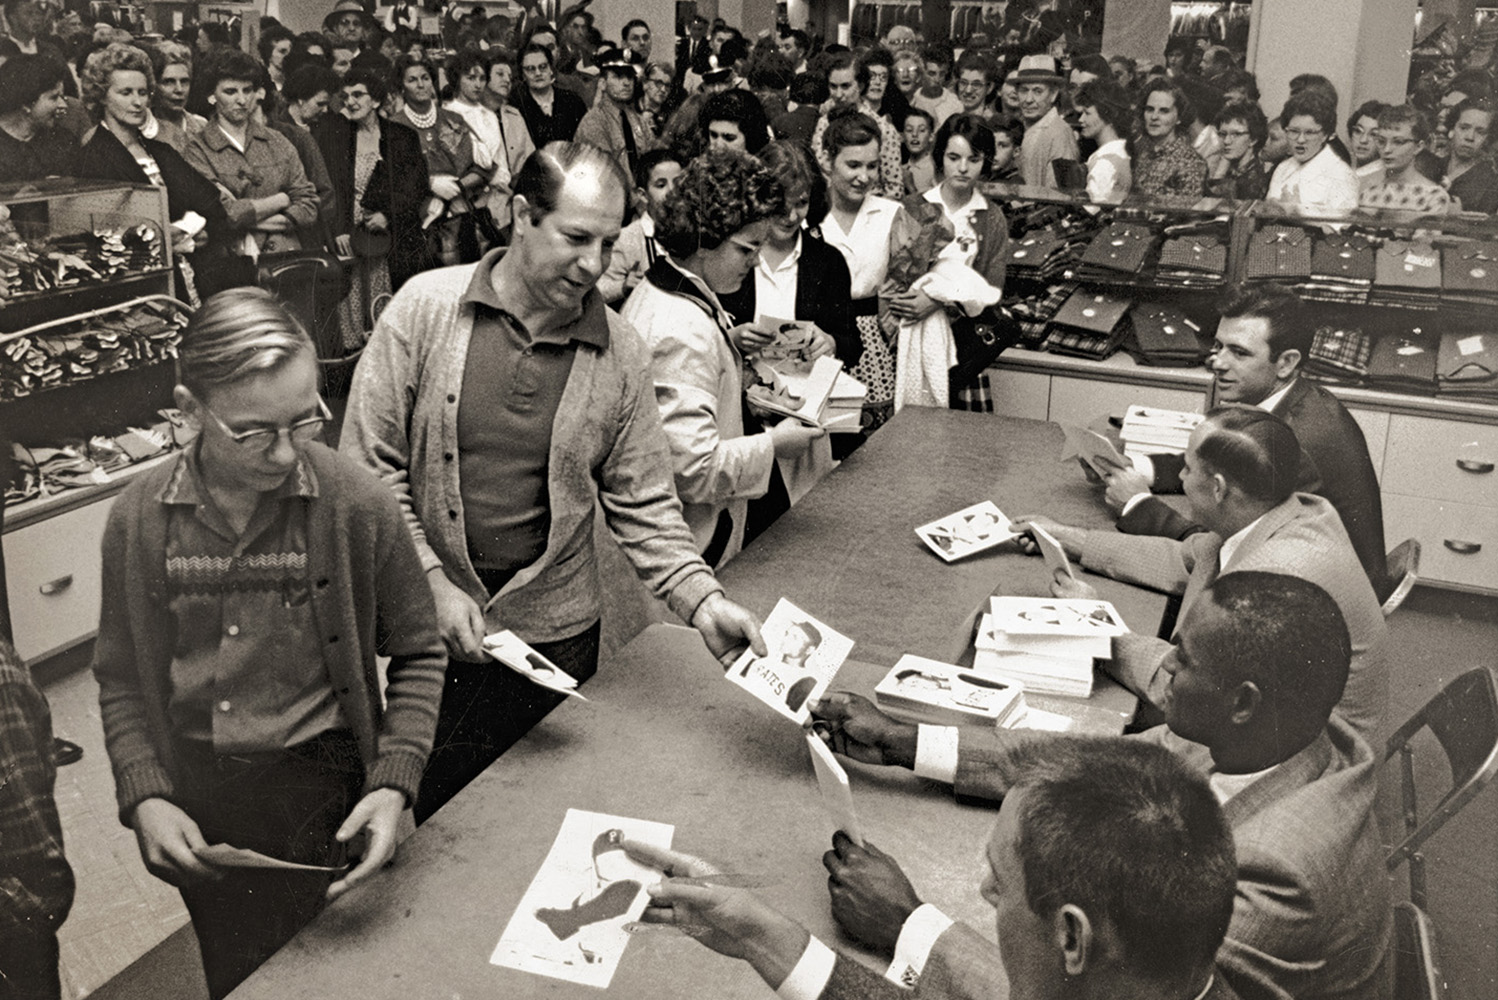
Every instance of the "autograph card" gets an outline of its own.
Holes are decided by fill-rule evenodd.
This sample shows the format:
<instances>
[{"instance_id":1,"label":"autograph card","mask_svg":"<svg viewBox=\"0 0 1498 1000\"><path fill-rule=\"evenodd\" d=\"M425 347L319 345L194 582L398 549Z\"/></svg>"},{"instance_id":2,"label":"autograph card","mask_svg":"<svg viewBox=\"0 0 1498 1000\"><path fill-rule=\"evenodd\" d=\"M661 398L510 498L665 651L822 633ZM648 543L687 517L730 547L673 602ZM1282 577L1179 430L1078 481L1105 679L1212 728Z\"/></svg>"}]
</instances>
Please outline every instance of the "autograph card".
<instances>
[{"instance_id":1,"label":"autograph card","mask_svg":"<svg viewBox=\"0 0 1498 1000\"><path fill-rule=\"evenodd\" d=\"M1037 545L1048 569L1054 579L1057 572L1062 572L1067 576L1075 579L1075 573L1063 546L1050 534L1042 528L1032 524L1029 530Z\"/></svg>"},{"instance_id":2,"label":"autograph card","mask_svg":"<svg viewBox=\"0 0 1498 1000\"><path fill-rule=\"evenodd\" d=\"M761 658L746 649L725 674L728 680L744 689L788 719L803 725L810 717L809 704L821 696L854 645L854 641L813 618L782 597L761 628L770 655Z\"/></svg>"},{"instance_id":3,"label":"autograph card","mask_svg":"<svg viewBox=\"0 0 1498 1000\"><path fill-rule=\"evenodd\" d=\"M627 857L620 843L626 838L669 849L675 831L672 825L569 808L552 847L508 923L490 959L491 964L604 989L609 986L631 936L624 926L639 919L647 904L646 886L660 880L660 873Z\"/></svg>"},{"instance_id":4,"label":"autograph card","mask_svg":"<svg viewBox=\"0 0 1498 1000\"><path fill-rule=\"evenodd\" d=\"M933 522L917 527L915 531L922 542L946 562L952 562L996 546L1014 537L1009 520L992 501L983 501Z\"/></svg>"},{"instance_id":5,"label":"autograph card","mask_svg":"<svg viewBox=\"0 0 1498 1000\"><path fill-rule=\"evenodd\" d=\"M584 701L589 700L576 691L577 681L535 650L508 629L485 637L484 650L489 656L523 676L538 686Z\"/></svg>"}]
</instances>

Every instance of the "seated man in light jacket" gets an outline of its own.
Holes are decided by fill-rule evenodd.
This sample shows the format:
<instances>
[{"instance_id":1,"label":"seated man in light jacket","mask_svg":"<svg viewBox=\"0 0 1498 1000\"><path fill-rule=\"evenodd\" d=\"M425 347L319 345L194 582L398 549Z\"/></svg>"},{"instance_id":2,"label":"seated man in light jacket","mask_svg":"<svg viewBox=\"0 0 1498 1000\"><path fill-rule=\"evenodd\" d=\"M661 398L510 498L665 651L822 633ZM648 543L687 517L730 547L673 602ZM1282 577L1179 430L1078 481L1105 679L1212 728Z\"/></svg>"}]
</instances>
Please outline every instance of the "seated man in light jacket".
<instances>
[{"instance_id":1,"label":"seated man in light jacket","mask_svg":"<svg viewBox=\"0 0 1498 1000\"><path fill-rule=\"evenodd\" d=\"M1179 643L1167 658L1166 724L1125 739L1164 746L1206 777L1232 828L1236 846L1237 886L1231 922L1216 961L1219 975L1243 998L1388 998L1391 986L1387 962L1392 917L1380 836L1372 813L1378 757L1332 710L1341 696L1351 656L1349 634L1334 601L1319 587L1288 575L1236 571L1215 580L1185 617ZM1013 747L1031 744L1043 759L1064 736L1019 730L908 725L892 719L858 696L840 692L824 699L814 712L835 750L864 763L905 765L924 777L951 782L959 797L1005 798L1026 776L1013 768ZM894 950L896 968L919 967L928 953L969 969L984 964L919 899L891 858L842 840L828 857L834 917L855 937ZM1103 822L1092 842L1126 838L1121 831Z\"/></svg>"},{"instance_id":2,"label":"seated man in light jacket","mask_svg":"<svg viewBox=\"0 0 1498 1000\"><path fill-rule=\"evenodd\" d=\"M1275 414L1249 407L1217 407L1189 437L1182 480L1193 518L1208 529L1181 540L1078 529L1035 518L1015 522L1019 532L1032 523L1049 531L1084 568L1182 597L1182 618L1218 574L1248 569L1290 574L1311 582L1333 595L1353 639L1352 669L1338 713L1371 745L1381 745L1379 729L1388 705L1387 629L1380 607L1336 510L1323 498L1293 491L1299 476L1300 446L1288 424ZM1144 700L1142 721L1157 722L1169 677L1161 664L1173 645L1145 631L1115 638L1112 660L1103 662L1104 670ZM1096 597L1090 586L1063 575L1052 587L1056 597Z\"/></svg>"},{"instance_id":3,"label":"seated man in light jacket","mask_svg":"<svg viewBox=\"0 0 1498 1000\"><path fill-rule=\"evenodd\" d=\"M1117 738L1066 738L1041 744L1021 745L1006 759L1005 770L1018 776L1005 799L984 855L988 867L979 890L994 910L998 945L927 906L918 920L936 921L942 942L921 965L894 967L884 978L831 949L748 892L712 886L713 866L684 854L625 842L630 854L670 875L704 879L707 885L684 885L671 878L651 890L652 903L643 920L675 925L722 954L743 958L786 1000L879 1000L898 997L967 998L1002 996L1007 977L1009 998L1083 1000L1146 997L1164 1000L1228 1000L1237 996L1213 968L1232 911L1235 873L1232 833L1206 781L1172 752L1144 742ZM1110 836L1095 839L1084 832L1091 826L1105 826ZM839 832L835 848L846 852L853 843Z\"/></svg>"}]
</instances>

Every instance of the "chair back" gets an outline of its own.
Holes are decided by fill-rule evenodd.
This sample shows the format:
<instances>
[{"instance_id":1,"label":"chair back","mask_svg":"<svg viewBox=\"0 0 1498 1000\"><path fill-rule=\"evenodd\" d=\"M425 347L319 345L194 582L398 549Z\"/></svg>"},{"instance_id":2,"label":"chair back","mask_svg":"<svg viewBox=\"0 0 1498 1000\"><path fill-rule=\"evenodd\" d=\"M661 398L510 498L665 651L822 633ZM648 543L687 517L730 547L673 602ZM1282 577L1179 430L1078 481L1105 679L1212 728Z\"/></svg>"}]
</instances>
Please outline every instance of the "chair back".
<instances>
[{"instance_id":1,"label":"chair back","mask_svg":"<svg viewBox=\"0 0 1498 1000\"><path fill-rule=\"evenodd\" d=\"M1386 584L1379 590L1383 616L1388 617L1403 603L1417 581L1421 552L1421 547L1418 539L1408 538L1388 553Z\"/></svg>"},{"instance_id":2,"label":"chair back","mask_svg":"<svg viewBox=\"0 0 1498 1000\"><path fill-rule=\"evenodd\" d=\"M1434 928L1428 917L1420 908L1409 902L1399 902L1394 907L1394 1000L1443 1000L1447 996L1446 981L1438 966Z\"/></svg>"},{"instance_id":3,"label":"chair back","mask_svg":"<svg viewBox=\"0 0 1498 1000\"><path fill-rule=\"evenodd\" d=\"M350 277L343 263L335 256L324 252L304 251L262 258L259 267L259 285L274 295L303 326L313 339L328 391L335 395L343 395L343 388L362 349L346 350L338 317L338 306L350 292Z\"/></svg>"},{"instance_id":4,"label":"chair back","mask_svg":"<svg viewBox=\"0 0 1498 1000\"><path fill-rule=\"evenodd\" d=\"M1451 681L1388 739L1384 760L1398 753L1401 757L1404 836L1389 854L1386 866L1391 870L1407 860L1411 866L1411 897L1417 906L1425 906L1423 861L1418 848L1483 789L1498 773L1498 680L1490 667L1472 668ZM1433 810L1421 818L1416 791L1412 739L1427 727L1442 748L1450 770L1451 784Z\"/></svg>"}]
</instances>

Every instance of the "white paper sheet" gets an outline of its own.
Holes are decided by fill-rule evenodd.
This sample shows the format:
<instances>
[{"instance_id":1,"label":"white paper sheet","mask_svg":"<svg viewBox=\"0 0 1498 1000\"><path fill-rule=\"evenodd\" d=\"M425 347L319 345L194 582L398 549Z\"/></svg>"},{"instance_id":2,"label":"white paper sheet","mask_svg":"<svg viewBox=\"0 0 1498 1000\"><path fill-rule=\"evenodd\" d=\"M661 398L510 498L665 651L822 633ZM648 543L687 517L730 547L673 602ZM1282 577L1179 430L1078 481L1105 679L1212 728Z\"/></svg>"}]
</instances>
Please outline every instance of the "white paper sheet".
<instances>
[{"instance_id":1,"label":"white paper sheet","mask_svg":"<svg viewBox=\"0 0 1498 1000\"><path fill-rule=\"evenodd\" d=\"M923 543L945 561L950 562L994 547L1015 537L1009 520L992 501L984 501L914 529Z\"/></svg>"},{"instance_id":2,"label":"white paper sheet","mask_svg":"<svg viewBox=\"0 0 1498 1000\"><path fill-rule=\"evenodd\" d=\"M782 598L760 628L770 655L759 658L747 649L727 671L726 678L747 691L785 717L803 724L810 718L809 705L819 698L853 648L854 641L817 620Z\"/></svg>"},{"instance_id":3,"label":"white paper sheet","mask_svg":"<svg viewBox=\"0 0 1498 1000\"><path fill-rule=\"evenodd\" d=\"M833 753L818 736L808 732L806 737L817 781L824 806L834 830L841 830L860 847L864 847L864 841L854 807L848 775Z\"/></svg>"},{"instance_id":4,"label":"white paper sheet","mask_svg":"<svg viewBox=\"0 0 1498 1000\"><path fill-rule=\"evenodd\" d=\"M569 808L551 849L518 905L490 959L491 964L599 988L608 988L630 938L624 925L638 920L648 902L645 886L661 880L659 872L630 860L618 844L624 837L669 849L675 832L672 825Z\"/></svg>"}]
</instances>

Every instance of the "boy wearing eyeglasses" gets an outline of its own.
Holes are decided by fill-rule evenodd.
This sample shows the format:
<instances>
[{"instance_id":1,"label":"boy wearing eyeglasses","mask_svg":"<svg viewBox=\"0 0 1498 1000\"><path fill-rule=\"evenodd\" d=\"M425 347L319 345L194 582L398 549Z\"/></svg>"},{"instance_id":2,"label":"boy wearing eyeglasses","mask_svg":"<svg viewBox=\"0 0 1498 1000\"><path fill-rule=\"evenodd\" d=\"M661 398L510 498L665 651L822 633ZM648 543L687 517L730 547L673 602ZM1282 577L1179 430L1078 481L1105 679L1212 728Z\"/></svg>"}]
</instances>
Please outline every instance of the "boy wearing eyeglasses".
<instances>
[{"instance_id":1,"label":"boy wearing eyeglasses","mask_svg":"<svg viewBox=\"0 0 1498 1000\"><path fill-rule=\"evenodd\" d=\"M222 998L332 899L378 871L393 855L400 812L415 799L433 736L446 662L429 587L394 497L378 479L316 441L330 415L318 392L313 343L267 292L244 287L214 295L193 317L181 347L176 402L199 435L179 456L133 480L114 504L104 537L101 619L94 660L107 747L115 775L120 818L134 829L146 868L181 891L197 935L211 996ZM321 871L226 866L212 849L228 845ZM349 871L345 856L354 837L366 840L362 859ZM383 703L376 654L390 657Z\"/></svg>"},{"instance_id":2,"label":"boy wearing eyeglasses","mask_svg":"<svg viewBox=\"0 0 1498 1000\"><path fill-rule=\"evenodd\" d=\"M1375 136L1383 169L1383 181L1362 189L1359 200L1361 208L1415 212L1425 215L1445 215L1450 207L1450 195L1444 187L1426 177L1417 167L1418 155L1427 148L1431 133L1430 123L1423 114L1411 105L1386 106L1380 113Z\"/></svg>"}]
</instances>

